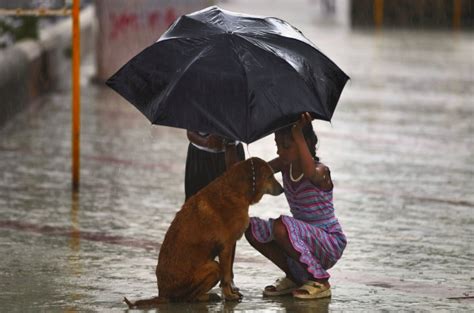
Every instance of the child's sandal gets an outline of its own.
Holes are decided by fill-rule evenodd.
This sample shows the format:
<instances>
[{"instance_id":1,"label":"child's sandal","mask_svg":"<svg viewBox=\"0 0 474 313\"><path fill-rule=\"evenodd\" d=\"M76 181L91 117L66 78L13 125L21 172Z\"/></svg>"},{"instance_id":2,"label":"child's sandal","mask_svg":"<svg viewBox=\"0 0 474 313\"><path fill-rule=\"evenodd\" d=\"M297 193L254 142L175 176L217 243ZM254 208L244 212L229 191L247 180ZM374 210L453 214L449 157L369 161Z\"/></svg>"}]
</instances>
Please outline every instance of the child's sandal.
<instances>
[{"instance_id":1,"label":"child's sandal","mask_svg":"<svg viewBox=\"0 0 474 313\"><path fill-rule=\"evenodd\" d=\"M291 294L298 287L293 281L286 277L281 278L277 279L273 285L267 286L264 288L263 295L268 296L278 296Z\"/></svg>"},{"instance_id":2,"label":"child's sandal","mask_svg":"<svg viewBox=\"0 0 474 313\"><path fill-rule=\"evenodd\" d=\"M315 299L331 297L331 291L330 287L328 287L320 283L313 281L310 280L298 288L293 292L293 296L296 298L301 299Z\"/></svg>"}]
</instances>

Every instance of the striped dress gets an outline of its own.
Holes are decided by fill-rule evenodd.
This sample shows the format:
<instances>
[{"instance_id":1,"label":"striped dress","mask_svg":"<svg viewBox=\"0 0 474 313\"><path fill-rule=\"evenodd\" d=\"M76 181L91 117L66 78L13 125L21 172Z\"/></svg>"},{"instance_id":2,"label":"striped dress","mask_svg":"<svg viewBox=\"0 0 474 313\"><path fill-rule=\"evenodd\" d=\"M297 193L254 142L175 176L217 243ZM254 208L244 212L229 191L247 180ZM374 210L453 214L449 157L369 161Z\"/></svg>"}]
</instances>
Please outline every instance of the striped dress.
<instances>
[{"instance_id":1,"label":"striped dress","mask_svg":"<svg viewBox=\"0 0 474 313\"><path fill-rule=\"evenodd\" d=\"M282 174L285 193L292 216L281 215L281 220L286 227L292 247L300 254L299 262L288 257L288 264L294 277L303 283L312 277L319 279L330 278L330 274L326 271L333 266L341 256L346 245L346 238L334 213L332 191L323 191L314 186L310 180L304 177L297 182L291 181L288 169L283 169ZM274 219L264 220L253 216L250 220L252 233L255 239L262 243L267 243L273 240L272 232Z\"/></svg>"}]
</instances>

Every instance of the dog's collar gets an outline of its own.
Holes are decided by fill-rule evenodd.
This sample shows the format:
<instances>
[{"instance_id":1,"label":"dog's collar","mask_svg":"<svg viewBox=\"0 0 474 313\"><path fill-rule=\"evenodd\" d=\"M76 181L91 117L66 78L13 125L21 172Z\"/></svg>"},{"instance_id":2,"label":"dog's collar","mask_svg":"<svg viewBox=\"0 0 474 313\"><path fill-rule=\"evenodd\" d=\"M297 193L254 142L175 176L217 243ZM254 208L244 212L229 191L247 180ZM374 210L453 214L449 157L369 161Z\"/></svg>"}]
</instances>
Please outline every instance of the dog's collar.
<instances>
[{"instance_id":1,"label":"dog's collar","mask_svg":"<svg viewBox=\"0 0 474 313\"><path fill-rule=\"evenodd\" d=\"M250 160L251 164L252 172L252 195L254 195L256 190L256 178L254 165L252 157Z\"/></svg>"}]
</instances>

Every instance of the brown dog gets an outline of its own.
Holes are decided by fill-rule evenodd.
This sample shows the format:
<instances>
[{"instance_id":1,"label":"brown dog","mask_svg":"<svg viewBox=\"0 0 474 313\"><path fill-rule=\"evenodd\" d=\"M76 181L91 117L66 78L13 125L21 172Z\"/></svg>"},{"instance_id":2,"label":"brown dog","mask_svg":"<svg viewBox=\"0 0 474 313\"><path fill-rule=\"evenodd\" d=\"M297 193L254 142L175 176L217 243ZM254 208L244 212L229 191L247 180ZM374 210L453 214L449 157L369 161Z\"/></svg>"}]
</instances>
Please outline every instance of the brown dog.
<instances>
[{"instance_id":1,"label":"brown dog","mask_svg":"<svg viewBox=\"0 0 474 313\"><path fill-rule=\"evenodd\" d=\"M223 295L226 300L237 300L241 299L241 294L231 286L232 280L232 268L233 250L237 240L241 238L249 224L248 206L258 202L264 194L278 195L283 192L282 186L277 182L269 165L260 158L251 158L234 165L226 172L192 197L185 203L172 222L166 234L160 250L156 272L159 296L151 299L137 301L133 303L124 298L130 308L138 308L154 306L158 304L170 301L210 301L210 296L207 292L220 281ZM215 261L216 256L220 257L219 262Z\"/></svg>"}]
</instances>

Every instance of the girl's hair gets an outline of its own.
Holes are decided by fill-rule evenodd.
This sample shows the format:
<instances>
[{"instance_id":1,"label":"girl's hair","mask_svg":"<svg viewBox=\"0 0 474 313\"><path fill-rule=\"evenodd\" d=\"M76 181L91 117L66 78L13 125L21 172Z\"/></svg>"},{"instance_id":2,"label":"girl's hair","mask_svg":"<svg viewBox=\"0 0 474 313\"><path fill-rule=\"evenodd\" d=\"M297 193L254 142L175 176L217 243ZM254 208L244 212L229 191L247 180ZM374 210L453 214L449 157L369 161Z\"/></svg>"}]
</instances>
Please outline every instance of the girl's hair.
<instances>
[{"instance_id":1,"label":"girl's hair","mask_svg":"<svg viewBox=\"0 0 474 313\"><path fill-rule=\"evenodd\" d=\"M302 127L302 132L308 147L309 151L314 159L319 162L319 157L316 156L316 146L318 142L318 138L313 128L311 123L309 123ZM289 138L293 141L292 133L292 129L293 125L291 125L276 131L275 134L279 136L283 136Z\"/></svg>"}]
</instances>

